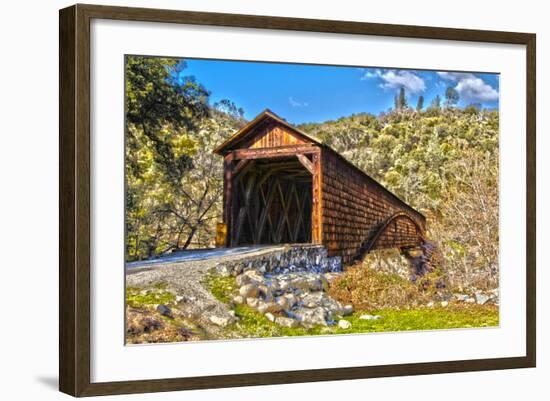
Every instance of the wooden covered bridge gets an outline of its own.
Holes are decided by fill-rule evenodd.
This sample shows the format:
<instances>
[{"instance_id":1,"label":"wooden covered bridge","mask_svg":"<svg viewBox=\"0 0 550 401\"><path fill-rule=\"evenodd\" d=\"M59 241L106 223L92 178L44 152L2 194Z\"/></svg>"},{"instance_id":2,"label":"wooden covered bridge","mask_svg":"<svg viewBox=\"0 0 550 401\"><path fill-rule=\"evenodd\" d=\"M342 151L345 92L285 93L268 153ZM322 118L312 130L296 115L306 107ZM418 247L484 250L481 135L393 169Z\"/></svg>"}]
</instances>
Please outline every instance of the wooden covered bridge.
<instances>
[{"instance_id":1,"label":"wooden covered bridge","mask_svg":"<svg viewBox=\"0 0 550 401\"><path fill-rule=\"evenodd\" d=\"M371 250L389 248L410 249L422 245L425 240L426 218L325 144L294 127L267 109L213 151L224 157L224 222L227 229L226 246L235 246L248 244L311 243L323 244L327 248L329 256L341 255L345 264L363 256Z\"/></svg>"}]
</instances>

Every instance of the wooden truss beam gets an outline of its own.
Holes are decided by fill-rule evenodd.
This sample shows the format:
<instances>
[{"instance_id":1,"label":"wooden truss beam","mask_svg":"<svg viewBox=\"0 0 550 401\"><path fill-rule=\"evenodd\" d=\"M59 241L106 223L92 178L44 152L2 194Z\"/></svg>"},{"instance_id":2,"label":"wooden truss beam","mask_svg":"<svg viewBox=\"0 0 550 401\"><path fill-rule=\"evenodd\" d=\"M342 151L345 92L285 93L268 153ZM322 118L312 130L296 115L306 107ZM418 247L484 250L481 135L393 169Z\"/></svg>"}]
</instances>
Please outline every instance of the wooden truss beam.
<instances>
[{"instance_id":1,"label":"wooden truss beam","mask_svg":"<svg viewBox=\"0 0 550 401\"><path fill-rule=\"evenodd\" d=\"M294 156L300 154L312 154L317 153L321 150L319 147L308 144L309 145L295 145L281 146L273 148L258 148L240 149L230 152L235 160L268 158Z\"/></svg>"},{"instance_id":2,"label":"wooden truss beam","mask_svg":"<svg viewBox=\"0 0 550 401\"><path fill-rule=\"evenodd\" d=\"M303 154L297 154L297 157L299 161L312 175L316 172L314 170L313 163Z\"/></svg>"}]
</instances>

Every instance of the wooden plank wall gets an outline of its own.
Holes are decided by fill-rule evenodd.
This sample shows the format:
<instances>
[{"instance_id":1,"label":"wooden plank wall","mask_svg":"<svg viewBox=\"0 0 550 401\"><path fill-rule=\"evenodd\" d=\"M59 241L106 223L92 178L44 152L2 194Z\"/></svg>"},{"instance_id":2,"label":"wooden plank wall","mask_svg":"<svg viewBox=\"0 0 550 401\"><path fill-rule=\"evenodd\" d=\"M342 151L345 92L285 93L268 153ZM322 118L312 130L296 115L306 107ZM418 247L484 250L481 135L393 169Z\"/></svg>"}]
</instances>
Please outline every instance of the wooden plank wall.
<instances>
[{"instance_id":1,"label":"wooden plank wall","mask_svg":"<svg viewBox=\"0 0 550 401\"><path fill-rule=\"evenodd\" d=\"M250 141L241 148L270 148L289 145L297 145L306 144L306 142L281 125L274 123L270 123L264 125L258 129L256 134L252 137Z\"/></svg>"},{"instance_id":2,"label":"wooden plank wall","mask_svg":"<svg viewBox=\"0 0 550 401\"><path fill-rule=\"evenodd\" d=\"M322 162L321 182L322 192L322 242L326 247L330 256L341 255L345 263L352 261L360 252L362 246L381 226L388 218L399 211L405 210L415 216L421 227L425 225L424 218L417 212L408 206L403 204L370 178L343 160L330 150L323 149L321 154ZM405 222L398 221L397 230L403 230L404 237L402 243L406 241L411 227ZM391 237L383 236L378 243L378 247L393 247L395 243L390 241Z\"/></svg>"}]
</instances>

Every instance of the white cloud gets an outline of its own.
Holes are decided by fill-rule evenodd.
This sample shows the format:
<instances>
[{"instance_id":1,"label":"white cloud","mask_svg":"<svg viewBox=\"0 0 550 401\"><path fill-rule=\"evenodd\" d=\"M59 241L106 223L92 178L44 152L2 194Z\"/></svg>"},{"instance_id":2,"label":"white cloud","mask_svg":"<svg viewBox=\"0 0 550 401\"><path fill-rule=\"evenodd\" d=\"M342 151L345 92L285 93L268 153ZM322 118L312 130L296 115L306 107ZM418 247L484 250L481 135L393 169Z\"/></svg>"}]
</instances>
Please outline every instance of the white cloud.
<instances>
[{"instance_id":1,"label":"white cloud","mask_svg":"<svg viewBox=\"0 0 550 401\"><path fill-rule=\"evenodd\" d=\"M379 78L382 82L378 85L384 89L397 89L401 87L405 88L408 92L416 94L424 91L426 87L424 80L421 77L410 71L404 70L382 70L378 69L373 71L369 70L366 71L360 79L363 80L374 78Z\"/></svg>"},{"instance_id":2,"label":"white cloud","mask_svg":"<svg viewBox=\"0 0 550 401\"><path fill-rule=\"evenodd\" d=\"M499 96L499 92L486 83L481 79L477 77L473 77L460 80L455 88L459 94L464 100L471 101L478 101L482 102L498 100Z\"/></svg>"},{"instance_id":3,"label":"white cloud","mask_svg":"<svg viewBox=\"0 0 550 401\"><path fill-rule=\"evenodd\" d=\"M295 100L292 96L288 98L289 102L292 107L307 107L309 104L306 102L302 102Z\"/></svg>"},{"instance_id":4,"label":"white cloud","mask_svg":"<svg viewBox=\"0 0 550 401\"><path fill-rule=\"evenodd\" d=\"M360 80L365 80L380 77L381 73L382 72L378 69L374 70L367 69L364 69L365 73L361 76Z\"/></svg>"},{"instance_id":5,"label":"white cloud","mask_svg":"<svg viewBox=\"0 0 550 401\"><path fill-rule=\"evenodd\" d=\"M437 72L438 76L444 80L456 83L455 88L463 100L471 102L481 102L494 101L499 98L499 94L497 90L492 87L480 78L471 73Z\"/></svg>"}]
</instances>

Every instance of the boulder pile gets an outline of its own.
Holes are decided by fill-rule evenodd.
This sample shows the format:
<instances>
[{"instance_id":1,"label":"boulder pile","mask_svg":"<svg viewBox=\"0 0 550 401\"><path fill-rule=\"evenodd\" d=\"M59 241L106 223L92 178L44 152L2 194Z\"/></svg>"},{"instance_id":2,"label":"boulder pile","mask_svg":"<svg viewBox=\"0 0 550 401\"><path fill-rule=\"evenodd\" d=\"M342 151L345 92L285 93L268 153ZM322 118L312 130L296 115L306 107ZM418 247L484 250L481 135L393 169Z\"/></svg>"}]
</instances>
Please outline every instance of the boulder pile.
<instances>
[{"instance_id":1,"label":"boulder pile","mask_svg":"<svg viewBox=\"0 0 550 401\"><path fill-rule=\"evenodd\" d=\"M308 328L318 325L326 326L336 324L337 319L353 313L352 305L343 305L326 294L329 282L341 273L330 272L320 273L305 271L287 273L263 274L253 270L248 270L235 277L240 290L233 300L237 304L245 304L263 314L270 320L282 326L289 327L295 327L302 326Z\"/></svg>"}]
</instances>

